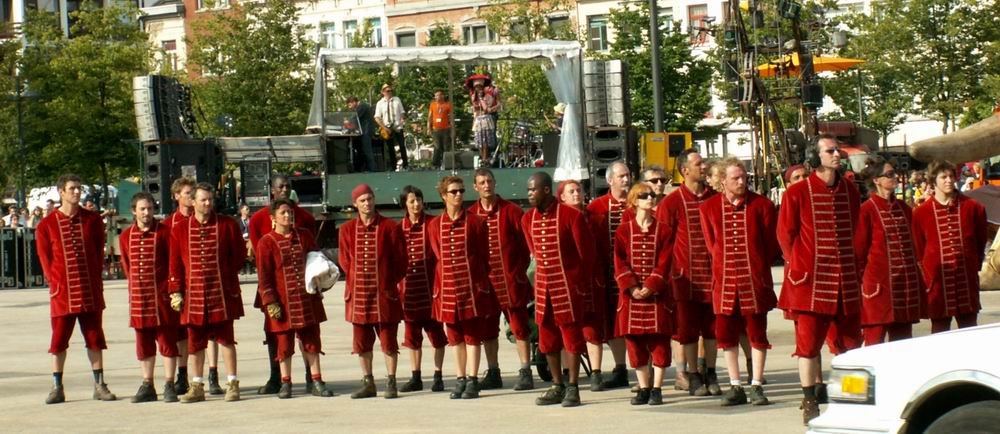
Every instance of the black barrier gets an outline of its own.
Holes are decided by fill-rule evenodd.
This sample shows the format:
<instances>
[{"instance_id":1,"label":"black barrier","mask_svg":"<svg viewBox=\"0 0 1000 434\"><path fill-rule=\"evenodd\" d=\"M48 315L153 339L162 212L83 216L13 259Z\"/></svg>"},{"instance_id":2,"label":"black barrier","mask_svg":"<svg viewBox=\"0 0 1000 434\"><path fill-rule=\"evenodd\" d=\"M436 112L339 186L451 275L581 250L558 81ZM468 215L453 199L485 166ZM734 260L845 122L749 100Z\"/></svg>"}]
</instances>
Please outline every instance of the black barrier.
<instances>
[{"instance_id":1,"label":"black barrier","mask_svg":"<svg viewBox=\"0 0 1000 434\"><path fill-rule=\"evenodd\" d=\"M45 285L42 268L37 254L35 242L35 230L27 228L2 228L0 232L0 288L22 288L41 287Z\"/></svg>"}]
</instances>

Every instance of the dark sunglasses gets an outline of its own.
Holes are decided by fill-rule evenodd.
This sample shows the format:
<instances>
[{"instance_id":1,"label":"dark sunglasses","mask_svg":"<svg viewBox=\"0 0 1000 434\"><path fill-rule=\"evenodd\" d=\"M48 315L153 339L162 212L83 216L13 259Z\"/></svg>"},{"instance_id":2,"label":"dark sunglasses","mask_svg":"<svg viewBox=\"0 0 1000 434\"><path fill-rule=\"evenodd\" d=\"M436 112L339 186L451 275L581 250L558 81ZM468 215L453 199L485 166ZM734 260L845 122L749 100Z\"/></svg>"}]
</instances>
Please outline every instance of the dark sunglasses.
<instances>
[{"instance_id":1,"label":"dark sunglasses","mask_svg":"<svg viewBox=\"0 0 1000 434\"><path fill-rule=\"evenodd\" d=\"M656 196L651 192L644 192L637 195L637 198L642 200L646 200L651 199Z\"/></svg>"},{"instance_id":2,"label":"dark sunglasses","mask_svg":"<svg viewBox=\"0 0 1000 434\"><path fill-rule=\"evenodd\" d=\"M451 195L455 195L464 194L466 190L463 188L459 189L449 190L446 192L449 193Z\"/></svg>"},{"instance_id":3,"label":"dark sunglasses","mask_svg":"<svg viewBox=\"0 0 1000 434\"><path fill-rule=\"evenodd\" d=\"M647 179L646 182L647 182L655 184L665 184L667 181L667 179L663 177L657 177L659 178L655 178Z\"/></svg>"},{"instance_id":4,"label":"dark sunglasses","mask_svg":"<svg viewBox=\"0 0 1000 434\"><path fill-rule=\"evenodd\" d=\"M889 171L882 174L878 177L889 178L895 178L897 174L893 171Z\"/></svg>"},{"instance_id":5,"label":"dark sunglasses","mask_svg":"<svg viewBox=\"0 0 1000 434\"><path fill-rule=\"evenodd\" d=\"M832 149L827 149L823 151L824 153L831 154L831 155L839 152L839 149L837 148L830 148Z\"/></svg>"}]
</instances>

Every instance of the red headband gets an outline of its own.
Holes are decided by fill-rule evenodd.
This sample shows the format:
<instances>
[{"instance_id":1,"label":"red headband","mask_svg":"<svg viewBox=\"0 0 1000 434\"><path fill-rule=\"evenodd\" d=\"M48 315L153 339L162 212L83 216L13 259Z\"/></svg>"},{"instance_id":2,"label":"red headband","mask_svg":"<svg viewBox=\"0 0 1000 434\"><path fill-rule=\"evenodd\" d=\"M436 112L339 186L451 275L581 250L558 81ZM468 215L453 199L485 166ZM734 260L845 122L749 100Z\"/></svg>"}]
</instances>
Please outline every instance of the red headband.
<instances>
[{"instance_id":1,"label":"red headband","mask_svg":"<svg viewBox=\"0 0 1000 434\"><path fill-rule=\"evenodd\" d=\"M358 184L352 191L351 194L352 202L358 201L356 200L365 194L370 194L374 196L374 192L368 184Z\"/></svg>"}]
</instances>

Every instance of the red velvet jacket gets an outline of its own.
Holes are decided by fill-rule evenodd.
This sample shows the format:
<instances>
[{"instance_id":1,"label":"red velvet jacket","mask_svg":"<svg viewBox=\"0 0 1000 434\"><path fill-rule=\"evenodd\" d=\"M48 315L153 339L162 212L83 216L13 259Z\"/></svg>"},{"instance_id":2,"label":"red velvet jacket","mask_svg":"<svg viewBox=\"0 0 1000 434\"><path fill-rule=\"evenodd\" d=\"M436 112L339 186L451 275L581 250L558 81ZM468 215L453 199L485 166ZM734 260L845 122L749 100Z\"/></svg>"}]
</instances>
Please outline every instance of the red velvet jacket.
<instances>
[{"instance_id":1,"label":"red velvet jacket","mask_svg":"<svg viewBox=\"0 0 1000 434\"><path fill-rule=\"evenodd\" d=\"M468 212L463 211L454 221L446 212L432 219L427 228L431 246L437 261L432 309L434 319L443 323L452 324L469 319L494 317L499 314L499 303L489 280L489 262L488 239L485 222Z\"/></svg>"},{"instance_id":2,"label":"red velvet jacket","mask_svg":"<svg viewBox=\"0 0 1000 434\"><path fill-rule=\"evenodd\" d=\"M282 310L281 319L275 319L265 314L265 329L271 332L282 332L290 330L299 329L326 321L327 317L323 306L321 294L307 294L305 284L306 254L319 249L310 230L296 228L291 234L283 235L272 231L262 236L257 245L258 294L264 306L274 303L280 303Z\"/></svg>"},{"instance_id":3,"label":"red velvet jacket","mask_svg":"<svg viewBox=\"0 0 1000 434\"><path fill-rule=\"evenodd\" d=\"M402 319L402 307L399 295L398 283L405 277L407 262L402 231L398 223L376 213L371 225L364 225L358 217L341 226L339 232L339 265L346 275L345 306L345 317L347 321L356 324L397 323Z\"/></svg>"},{"instance_id":4,"label":"red velvet jacket","mask_svg":"<svg viewBox=\"0 0 1000 434\"><path fill-rule=\"evenodd\" d=\"M160 222L170 229L175 225L181 221L186 219L191 216L184 216L180 211L176 211Z\"/></svg>"},{"instance_id":5,"label":"red velvet jacket","mask_svg":"<svg viewBox=\"0 0 1000 434\"><path fill-rule=\"evenodd\" d=\"M105 236L103 222L98 214L80 207L76 214L70 218L57 209L41 220L36 228L36 246L40 262L46 279L50 287L50 316L55 317L100 311L105 308L102 277Z\"/></svg>"},{"instance_id":6,"label":"red velvet jacket","mask_svg":"<svg viewBox=\"0 0 1000 434\"><path fill-rule=\"evenodd\" d=\"M985 208L974 200L958 193L947 207L932 197L913 212L913 235L916 254L922 266L927 311L925 317L933 319L949 317L961 314L977 312L981 309L979 291L978 273L983 260L987 238L987 225Z\"/></svg>"},{"instance_id":7,"label":"red velvet jacket","mask_svg":"<svg viewBox=\"0 0 1000 434\"><path fill-rule=\"evenodd\" d=\"M613 310L617 305L618 292L614 278L614 253L612 249L616 232L623 219L623 215L626 211L625 200L618 201L610 192L591 201L586 208L587 218L591 225L597 229L592 236L598 248L606 247L603 258L597 265L602 267L604 284L608 298L608 307Z\"/></svg>"},{"instance_id":8,"label":"red velvet jacket","mask_svg":"<svg viewBox=\"0 0 1000 434\"><path fill-rule=\"evenodd\" d=\"M259 210L252 215L249 224L249 236L252 248L256 252L259 240L265 235L273 231L273 226L269 206ZM315 236L318 231L317 223L311 214L298 206L293 206L293 227L301 229L305 229ZM262 305L260 292L256 292L253 307L264 309L266 304Z\"/></svg>"},{"instance_id":9,"label":"red velvet jacket","mask_svg":"<svg viewBox=\"0 0 1000 434\"><path fill-rule=\"evenodd\" d=\"M524 239L521 227L521 220L524 214L520 207L511 202L498 197L492 209L488 213L477 200L468 210L471 214L475 214L486 222L488 236L490 265L490 280L502 310L526 307L531 296L531 287L526 274L530 261L530 253Z\"/></svg>"},{"instance_id":10,"label":"red velvet jacket","mask_svg":"<svg viewBox=\"0 0 1000 434\"><path fill-rule=\"evenodd\" d=\"M671 311L674 303L667 279L671 257L671 247L669 243L671 236L670 228L654 219L651 226L644 233L634 218L622 222L617 231L614 245L615 259L615 279L620 290L615 329L615 336L650 334L661 334L670 335L673 331ZM635 288L649 288L653 294L645 299L634 299L630 291Z\"/></svg>"},{"instance_id":11,"label":"red velvet jacket","mask_svg":"<svg viewBox=\"0 0 1000 434\"><path fill-rule=\"evenodd\" d=\"M748 191L736 206L726 199L724 194L716 194L705 202L700 209L704 237L712 255L713 287L713 309L716 314L733 315L765 314L777 305L771 274L771 264L781 254L776 237L777 213L774 204L764 196ZM739 311L734 310L738 303Z\"/></svg>"},{"instance_id":12,"label":"red velvet jacket","mask_svg":"<svg viewBox=\"0 0 1000 434\"><path fill-rule=\"evenodd\" d=\"M909 207L901 201L896 199L886 200L874 194L861 205L859 223L855 231L854 241L855 251L862 268L862 325L878 325L896 323L913 323L919 321L922 310L922 293L916 253L911 232L912 222L912 213Z\"/></svg>"},{"instance_id":13,"label":"red velvet jacket","mask_svg":"<svg viewBox=\"0 0 1000 434\"><path fill-rule=\"evenodd\" d=\"M666 196L658 206L656 219L670 227L673 235L672 243L673 249L670 277L675 299L679 301L690 301L704 303L712 303L712 274L710 253L704 239L699 209L700 205L717 193L705 186L701 195L696 195L686 185L682 185Z\"/></svg>"},{"instance_id":14,"label":"red velvet jacket","mask_svg":"<svg viewBox=\"0 0 1000 434\"><path fill-rule=\"evenodd\" d=\"M407 271L406 276L399 284L399 290L402 298L403 318L407 321L418 321L432 318L433 283L437 264L431 245L427 230L429 223L434 217L424 212L417 223L412 223L408 216L404 216L401 225L405 240L407 252Z\"/></svg>"},{"instance_id":15,"label":"red velvet jacket","mask_svg":"<svg viewBox=\"0 0 1000 434\"><path fill-rule=\"evenodd\" d=\"M611 250L611 240L599 235L607 233L607 221L599 219L591 219L589 215L585 213L584 215L595 243L597 254L593 255L591 297L584 302L584 311L598 321L602 321L609 312L613 313L617 307L619 297L617 291L609 291L606 287L606 276L613 273L609 272L608 268L614 265L608 265L613 254Z\"/></svg>"},{"instance_id":16,"label":"red velvet jacket","mask_svg":"<svg viewBox=\"0 0 1000 434\"><path fill-rule=\"evenodd\" d=\"M546 309L550 307L557 325L581 322L583 318L585 301L593 296L592 290L595 244L584 214L578 210L554 201L543 211L534 208L526 212L521 223L527 243L536 262L535 287L535 314L537 323L541 323Z\"/></svg>"},{"instance_id":17,"label":"red velvet jacket","mask_svg":"<svg viewBox=\"0 0 1000 434\"><path fill-rule=\"evenodd\" d=\"M169 262L170 258L169 244L171 229L158 221L154 220L150 228L145 232L134 224L125 229L119 237L119 243L123 268L128 281L130 328L148 328L169 325L176 325L180 323L179 313L170 308L168 288Z\"/></svg>"},{"instance_id":18,"label":"red velvet jacket","mask_svg":"<svg viewBox=\"0 0 1000 434\"><path fill-rule=\"evenodd\" d=\"M203 325L238 319L244 315L239 277L239 272L246 258L246 248L238 223L232 218L212 213L205 225L198 222L194 215L175 223L171 230L169 288L170 293L179 292L185 294L181 318L182 324Z\"/></svg>"},{"instance_id":19,"label":"red velvet jacket","mask_svg":"<svg viewBox=\"0 0 1000 434\"><path fill-rule=\"evenodd\" d=\"M844 179L839 179L831 189L814 172L805 180L790 186L784 196L778 219L777 237L786 261L786 271L778 306L785 310L811 312L833 315L837 312L838 298L842 300L842 313L850 315L861 314L860 274L853 244L853 233L858 221L860 198L856 186Z\"/></svg>"}]
</instances>

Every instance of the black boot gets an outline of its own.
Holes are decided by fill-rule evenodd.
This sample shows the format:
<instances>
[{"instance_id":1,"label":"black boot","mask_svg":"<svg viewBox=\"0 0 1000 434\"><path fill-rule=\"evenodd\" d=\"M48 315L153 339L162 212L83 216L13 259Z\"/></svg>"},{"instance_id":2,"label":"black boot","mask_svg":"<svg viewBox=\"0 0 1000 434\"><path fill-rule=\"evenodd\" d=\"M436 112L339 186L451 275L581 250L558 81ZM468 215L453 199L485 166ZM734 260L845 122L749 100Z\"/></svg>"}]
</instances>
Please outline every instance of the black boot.
<instances>
[{"instance_id":1,"label":"black boot","mask_svg":"<svg viewBox=\"0 0 1000 434\"><path fill-rule=\"evenodd\" d=\"M828 404L829 400L827 390L827 385L824 383L818 383L814 386L815 388L815 399L818 404Z\"/></svg>"},{"instance_id":2,"label":"black boot","mask_svg":"<svg viewBox=\"0 0 1000 434\"><path fill-rule=\"evenodd\" d=\"M221 388L219 381L219 376L217 368L210 368L209 372L208 381L209 390L208 391L210 395L221 395L226 392Z\"/></svg>"},{"instance_id":3,"label":"black boot","mask_svg":"<svg viewBox=\"0 0 1000 434\"><path fill-rule=\"evenodd\" d=\"M664 404L662 397L662 389L658 387L656 388L652 388L650 391L649 401L649 405L655 406Z\"/></svg>"},{"instance_id":4,"label":"black boot","mask_svg":"<svg viewBox=\"0 0 1000 434\"><path fill-rule=\"evenodd\" d=\"M601 370L593 370L591 374L590 381L590 391L595 392L599 392L605 390L603 386L603 376Z\"/></svg>"},{"instance_id":5,"label":"black boot","mask_svg":"<svg viewBox=\"0 0 1000 434\"><path fill-rule=\"evenodd\" d=\"M383 395L385 399L393 399L398 398L398 394L396 376L394 375L389 375L388 378L385 391Z\"/></svg>"},{"instance_id":6,"label":"black boot","mask_svg":"<svg viewBox=\"0 0 1000 434\"><path fill-rule=\"evenodd\" d=\"M313 382L311 370L307 362L305 365L305 389L306 393L310 393L312 389Z\"/></svg>"},{"instance_id":7,"label":"black boot","mask_svg":"<svg viewBox=\"0 0 1000 434\"><path fill-rule=\"evenodd\" d=\"M518 380L513 389L513 390L518 391L529 390L534 389L534 383L532 373L530 368L523 368L519 370L519 375Z\"/></svg>"},{"instance_id":8,"label":"black boot","mask_svg":"<svg viewBox=\"0 0 1000 434\"><path fill-rule=\"evenodd\" d=\"M269 340L266 342L268 349L269 363L270 361L269 369L270 371L269 378L266 383L257 390L258 394L275 394L279 392L281 385L281 377L279 364L276 360L277 356L277 348L276 343ZM211 389L211 372L210 375L210 393L215 394Z\"/></svg>"},{"instance_id":9,"label":"black boot","mask_svg":"<svg viewBox=\"0 0 1000 434\"><path fill-rule=\"evenodd\" d=\"M646 405L649 403L650 395L650 388L640 388L635 395L629 402L633 405Z\"/></svg>"},{"instance_id":10,"label":"black boot","mask_svg":"<svg viewBox=\"0 0 1000 434\"><path fill-rule=\"evenodd\" d=\"M701 374L696 372L687 372L686 375L689 381L689 394L695 396L709 396L708 388Z\"/></svg>"},{"instance_id":11,"label":"black boot","mask_svg":"<svg viewBox=\"0 0 1000 434\"><path fill-rule=\"evenodd\" d=\"M715 368L708 368L708 372L705 376L706 381L705 381L707 389L709 394L713 396L719 396L722 394L720 385L719 385L717 376Z\"/></svg>"},{"instance_id":12,"label":"black boot","mask_svg":"<svg viewBox=\"0 0 1000 434\"><path fill-rule=\"evenodd\" d=\"M728 391L722 396L721 403L722 406L733 406L746 404L748 401L747 396L743 387L738 385L732 385Z\"/></svg>"},{"instance_id":13,"label":"black boot","mask_svg":"<svg viewBox=\"0 0 1000 434\"><path fill-rule=\"evenodd\" d=\"M278 391L277 396L280 399L288 399L292 397L292 382L282 382Z\"/></svg>"},{"instance_id":14,"label":"black boot","mask_svg":"<svg viewBox=\"0 0 1000 434\"><path fill-rule=\"evenodd\" d=\"M441 371L435 371L433 375L433 380L431 388L431 392L441 392L445 390L445 386L444 385Z\"/></svg>"},{"instance_id":15,"label":"black boot","mask_svg":"<svg viewBox=\"0 0 1000 434\"><path fill-rule=\"evenodd\" d=\"M762 386L758 385L752 385L749 397L751 404L757 406L768 405L769 401L765 395Z\"/></svg>"},{"instance_id":16,"label":"black boot","mask_svg":"<svg viewBox=\"0 0 1000 434\"><path fill-rule=\"evenodd\" d=\"M478 377L469 377L466 383L464 391L461 396L461 399L475 399L479 398L480 386L478 379Z\"/></svg>"},{"instance_id":17,"label":"black boot","mask_svg":"<svg viewBox=\"0 0 1000 434\"><path fill-rule=\"evenodd\" d=\"M174 387L175 391L178 396L186 394L189 388L189 384L187 376L187 371L186 367L178 369L177 377L174 383Z\"/></svg>"},{"instance_id":18,"label":"black boot","mask_svg":"<svg viewBox=\"0 0 1000 434\"><path fill-rule=\"evenodd\" d=\"M373 375L367 375L363 377L363 378L361 387L351 394L351 399L359 399L375 397L377 393Z\"/></svg>"},{"instance_id":19,"label":"black boot","mask_svg":"<svg viewBox=\"0 0 1000 434\"><path fill-rule=\"evenodd\" d=\"M466 388L467 381L466 377L460 377L456 379L455 387L450 394L450 399L461 399L464 392Z\"/></svg>"},{"instance_id":20,"label":"black boot","mask_svg":"<svg viewBox=\"0 0 1000 434\"><path fill-rule=\"evenodd\" d=\"M481 390L499 389L503 388L501 373L500 368L488 368L481 384L479 384Z\"/></svg>"},{"instance_id":21,"label":"black boot","mask_svg":"<svg viewBox=\"0 0 1000 434\"><path fill-rule=\"evenodd\" d=\"M314 396L323 397L331 397L335 394L327 388L324 381L320 380L321 381L315 381L311 383L312 387L308 392Z\"/></svg>"},{"instance_id":22,"label":"black boot","mask_svg":"<svg viewBox=\"0 0 1000 434\"><path fill-rule=\"evenodd\" d=\"M566 389L564 385L560 384L552 384L540 397L536 398L535 403L540 406L559 404L563 401L566 393Z\"/></svg>"},{"instance_id":23,"label":"black boot","mask_svg":"<svg viewBox=\"0 0 1000 434\"><path fill-rule=\"evenodd\" d=\"M419 391L423 390L423 384L420 370L412 371L411 378L399 388L399 392L410 392Z\"/></svg>"},{"instance_id":24,"label":"black boot","mask_svg":"<svg viewBox=\"0 0 1000 434\"><path fill-rule=\"evenodd\" d=\"M626 387L629 385L627 368L623 365L616 365L611 374L611 377L602 384L603 389L612 389Z\"/></svg>"},{"instance_id":25,"label":"black boot","mask_svg":"<svg viewBox=\"0 0 1000 434\"><path fill-rule=\"evenodd\" d=\"M578 384L573 383L569 383L565 390L565 394L561 404L562 407L573 407L580 406L581 403Z\"/></svg>"},{"instance_id":26,"label":"black boot","mask_svg":"<svg viewBox=\"0 0 1000 434\"><path fill-rule=\"evenodd\" d=\"M131 401L133 403L152 402L157 400L157 394L154 386L151 381L143 381L135 395L133 397Z\"/></svg>"},{"instance_id":27,"label":"black boot","mask_svg":"<svg viewBox=\"0 0 1000 434\"><path fill-rule=\"evenodd\" d=\"M167 380L164 385L163 398L163 402L178 402L179 400L175 382Z\"/></svg>"}]
</instances>

